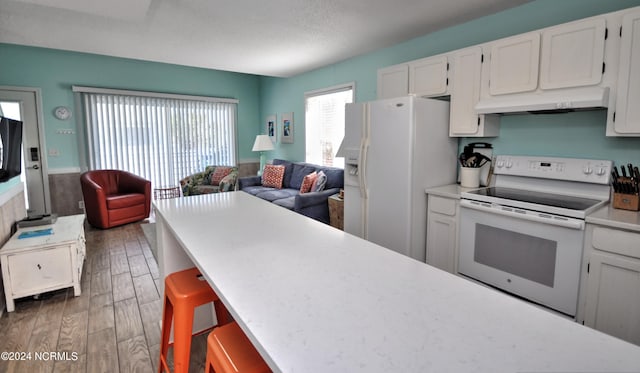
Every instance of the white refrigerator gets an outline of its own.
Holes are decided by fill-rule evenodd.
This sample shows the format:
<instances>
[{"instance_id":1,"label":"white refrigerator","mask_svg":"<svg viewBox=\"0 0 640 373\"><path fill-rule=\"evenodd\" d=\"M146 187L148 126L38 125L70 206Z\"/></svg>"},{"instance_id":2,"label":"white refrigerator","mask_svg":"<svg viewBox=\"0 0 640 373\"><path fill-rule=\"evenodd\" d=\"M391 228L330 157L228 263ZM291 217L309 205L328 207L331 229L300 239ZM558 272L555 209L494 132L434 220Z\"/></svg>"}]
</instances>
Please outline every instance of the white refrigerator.
<instances>
[{"instance_id":1,"label":"white refrigerator","mask_svg":"<svg viewBox=\"0 0 640 373\"><path fill-rule=\"evenodd\" d=\"M427 200L425 188L454 183L456 179L457 139L449 137L449 102L408 96L362 103L346 104L345 136L337 155L345 157L344 202L344 231L421 261L425 261Z\"/></svg>"}]
</instances>

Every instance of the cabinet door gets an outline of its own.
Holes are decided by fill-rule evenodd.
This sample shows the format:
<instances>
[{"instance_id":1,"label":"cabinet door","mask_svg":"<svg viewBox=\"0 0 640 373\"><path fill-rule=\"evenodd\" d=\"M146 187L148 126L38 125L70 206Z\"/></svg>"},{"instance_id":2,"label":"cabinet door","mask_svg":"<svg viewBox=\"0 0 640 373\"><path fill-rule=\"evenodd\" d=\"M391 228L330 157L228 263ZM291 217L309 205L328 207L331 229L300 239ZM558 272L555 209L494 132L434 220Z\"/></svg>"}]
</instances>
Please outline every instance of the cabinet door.
<instances>
[{"instance_id":1,"label":"cabinet door","mask_svg":"<svg viewBox=\"0 0 640 373\"><path fill-rule=\"evenodd\" d=\"M640 105L637 104L640 102L640 10L623 15L620 56L619 73L617 83L617 97L614 127L616 132L629 134L632 133L640 134Z\"/></svg>"},{"instance_id":2,"label":"cabinet door","mask_svg":"<svg viewBox=\"0 0 640 373\"><path fill-rule=\"evenodd\" d=\"M491 44L490 77L490 83L489 91L491 95L499 95L513 93L532 91L536 89L538 84L538 66L540 47L540 37L539 33L535 32L499 40Z\"/></svg>"},{"instance_id":3,"label":"cabinet door","mask_svg":"<svg viewBox=\"0 0 640 373\"><path fill-rule=\"evenodd\" d=\"M63 246L47 249L37 250L8 256L8 265L12 283L12 293L18 296L22 294L33 294L45 289L57 287L73 283L73 274L71 254L71 248L68 246Z\"/></svg>"},{"instance_id":4,"label":"cabinet door","mask_svg":"<svg viewBox=\"0 0 640 373\"><path fill-rule=\"evenodd\" d=\"M406 96L409 92L408 73L409 69L408 65L405 64L401 65L396 65L384 68L378 70L377 85L377 93L378 99L395 98L395 97Z\"/></svg>"},{"instance_id":5,"label":"cabinet door","mask_svg":"<svg viewBox=\"0 0 640 373\"><path fill-rule=\"evenodd\" d=\"M585 325L635 344L640 344L640 260L617 255L594 251L590 254L590 265L585 306Z\"/></svg>"},{"instance_id":6,"label":"cabinet door","mask_svg":"<svg viewBox=\"0 0 640 373\"><path fill-rule=\"evenodd\" d=\"M585 86L599 84L602 78L603 70L606 24L605 18L572 23L552 28L543 32L542 43L540 77L540 89L550 89Z\"/></svg>"},{"instance_id":7,"label":"cabinet door","mask_svg":"<svg viewBox=\"0 0 640 373\"><path fill-rule=\"evenodd\" d=\"M427 227L426 253L426 262L431 265L452 273L457 273L457 212L459 208L458 202L454 199L428 195L428 202Z\"/></svg>"},{"instance_id":8,"label":"cabinet door","mask_svg":"<svg viewBox=\"0 0 640 373\"><path fill-rule=\"evenodd\" d=\"M433 213L429 213L427 227L427 240L426 263L451 273L456 273L456 262L455 258L456 250L457 226L455 217Z\"/></svg>"},{"instance_id":9,"label":"cabinet door","mask_svg":"<svg viewBox=\"0 0 640 373\"><path fill-rule=\"evenodd\" d=\"M451 75L450 126L450 136L454 137L459 136L474 137L497 136L499 129L499 116L478 115L475 110L475 105L479 102L482 67L482 51L481 47L472 47L456 52L453 57L453 67Z\"/></svg>"},{"instance_id":10,"label":"cabinet door","mask_svg":"<svg viewBox=\"0 0 640 373\"><path fill-rule=\"evenodd\" d=\"M447 76L448 68L448 61L447 56L437 56L411 62L409 65L409 92L418 96L425 97L446 95L447 91L448 80Z\"/></svg>"}]
</instances>

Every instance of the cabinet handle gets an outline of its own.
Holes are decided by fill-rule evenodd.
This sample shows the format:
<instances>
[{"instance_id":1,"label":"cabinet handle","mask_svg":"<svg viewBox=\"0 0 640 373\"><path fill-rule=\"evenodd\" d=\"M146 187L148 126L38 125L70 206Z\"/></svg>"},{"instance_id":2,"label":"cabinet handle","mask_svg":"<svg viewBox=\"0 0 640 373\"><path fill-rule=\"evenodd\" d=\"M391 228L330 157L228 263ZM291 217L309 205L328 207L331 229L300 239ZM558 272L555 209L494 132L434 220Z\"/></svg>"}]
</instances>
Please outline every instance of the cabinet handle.
<instances>
[{"instance_id":1,"label":"cabinet handle","mask_svg":"<svg viewBox=\"0 0 640 373\"><path fill-rule=\"evenodd\" d=\"M39 264L37 264L37 266L39 270L42 269L41 265Z\"/></svg>"}]
</instances>

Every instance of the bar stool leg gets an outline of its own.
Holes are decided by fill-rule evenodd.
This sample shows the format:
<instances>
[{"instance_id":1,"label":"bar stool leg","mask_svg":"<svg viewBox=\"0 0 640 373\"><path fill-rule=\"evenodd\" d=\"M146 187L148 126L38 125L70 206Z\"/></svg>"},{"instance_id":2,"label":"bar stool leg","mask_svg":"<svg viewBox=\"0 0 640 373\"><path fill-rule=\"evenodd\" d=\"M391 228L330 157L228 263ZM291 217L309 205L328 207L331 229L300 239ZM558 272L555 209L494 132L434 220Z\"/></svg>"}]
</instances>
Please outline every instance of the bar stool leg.
<instances>
[{"instance_id":1,"label":"bar stool leg","mask_svg":"<svg viewBox=\"0 0 640 373\"><path fill-rule=\"evenodd\" d=\"M169 299L170 298L165 297L164 302L162 324L161 347L160 356L160 360L158 368L158 373L162 373L169 370L167 359L168 350L169 346L169 341L173 316L173 306Z\"/></svg>"},{"instance_id":2,"label":"bar stool leg","mask_svg":"<svg viewBox=\"0 0 640 373\"><path fill-rule=\"evenodd\" d=\"M173 351L174 373L178 373L182 372L187 373L189 369L190 355L192 338L193 318L193 309L187 309L179 306L175 308L174 315L174 340Z\"/></svg>"}]
</instances>

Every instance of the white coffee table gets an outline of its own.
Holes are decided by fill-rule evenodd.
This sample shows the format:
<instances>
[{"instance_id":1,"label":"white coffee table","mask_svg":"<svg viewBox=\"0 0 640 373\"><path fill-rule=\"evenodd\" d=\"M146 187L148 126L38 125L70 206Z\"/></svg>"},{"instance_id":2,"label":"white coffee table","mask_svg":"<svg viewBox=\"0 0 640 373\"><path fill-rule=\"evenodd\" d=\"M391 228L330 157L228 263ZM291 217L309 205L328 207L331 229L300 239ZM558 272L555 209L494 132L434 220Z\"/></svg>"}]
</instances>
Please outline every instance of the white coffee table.
<instances>
[{"instance_id":1,"label":"white coffee table","mask_svg":"<svg viewBox=\"0 0 640 373\"><path fill-rule=\"evenodd\" d=\"M0 260L2 271L7 308L7 312L13 312L15 308L14 299L68 287L74 287L74 295L78 297L81 293L80 283L84 259L86 254L84 228L84 214L71 216L59 217L54 224L23 228L19 229L3 247L0 251ZM51 228L53 234L19 239L20 233L47 229Z\"/></svg>"}]
</instances>

